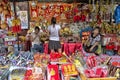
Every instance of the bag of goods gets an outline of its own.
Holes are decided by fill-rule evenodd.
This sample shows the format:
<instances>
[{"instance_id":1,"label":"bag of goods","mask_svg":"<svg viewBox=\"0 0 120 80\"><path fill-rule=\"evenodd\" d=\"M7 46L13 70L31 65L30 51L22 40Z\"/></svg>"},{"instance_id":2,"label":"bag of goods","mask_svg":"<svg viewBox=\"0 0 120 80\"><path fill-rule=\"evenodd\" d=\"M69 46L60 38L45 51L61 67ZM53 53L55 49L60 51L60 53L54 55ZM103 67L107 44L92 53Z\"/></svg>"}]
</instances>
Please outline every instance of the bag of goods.
<instances>
[{"instance_id":1,"label":"bag of goods","mask_svg":"<svg viewBox=\"0 0 120 80\"><path fill-rule=\"evenodd\" d=\"M100 67L95 67L91 69L87 69L84 71L85 75L89 78L94 78L107 77L108 75L108 70L106 66L102 67L104 66Z\"/></svg>"}]
</instances>

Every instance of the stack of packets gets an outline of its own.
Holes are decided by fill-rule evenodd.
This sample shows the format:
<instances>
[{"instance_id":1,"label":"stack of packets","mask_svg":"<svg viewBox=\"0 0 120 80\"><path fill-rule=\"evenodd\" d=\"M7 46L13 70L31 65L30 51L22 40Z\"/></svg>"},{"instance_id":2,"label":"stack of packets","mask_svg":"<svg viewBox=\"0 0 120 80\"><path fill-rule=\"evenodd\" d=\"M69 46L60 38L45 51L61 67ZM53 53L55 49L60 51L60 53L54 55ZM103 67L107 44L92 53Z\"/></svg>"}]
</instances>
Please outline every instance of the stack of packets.
<instances>
[{"instance_id":1,"label":"stack of packets","mask_svg":"<svg viewBox=\"0 0 120 80\"><path fill-rule=\"evenodd\" d=\"M60 77L59 73L59 69L58 65L48 65L47 68L47 80L61 80Z\"/></svg>"},{"instance_id":2,"label":"stack of packets","mask_svg":"<svg viewBox=\"0 0 120 80\"><path fill-rule=\"evenodd\" d=\"M98 65L97 57L93 55L92 55L88 57L87 58L86 63L86 67L87 67L84 71L85 75L89 78L94 78L107 77L108 75L108 67L105 65Z\"/></svg>"},{"instance_id":3,"label":"stack of packets","mask_svg":"<svg viewBox=\"0 0 120 80\"><path fill-rule=\"evenodd\" d=\"M95 67L91 69L85 69L84 73L85 73L88 78L94 78L107 77L108 75L108 71L106 66L102 67L104 66L99 66Z\"/></svg>"},{"instance_id":4,"label":"stack of packets","mask_svg":"<svg viewBox=\"0 0 120 80\"><path fill-rule=\"evenodd\" d=\"M75 65L71 64L63 64L62 66L61 64L62 77L63 80L72 80L70 79L74 80L78 80L79 79L78 75L78 71L76 69Z\"/></svg>"}]
</instances>

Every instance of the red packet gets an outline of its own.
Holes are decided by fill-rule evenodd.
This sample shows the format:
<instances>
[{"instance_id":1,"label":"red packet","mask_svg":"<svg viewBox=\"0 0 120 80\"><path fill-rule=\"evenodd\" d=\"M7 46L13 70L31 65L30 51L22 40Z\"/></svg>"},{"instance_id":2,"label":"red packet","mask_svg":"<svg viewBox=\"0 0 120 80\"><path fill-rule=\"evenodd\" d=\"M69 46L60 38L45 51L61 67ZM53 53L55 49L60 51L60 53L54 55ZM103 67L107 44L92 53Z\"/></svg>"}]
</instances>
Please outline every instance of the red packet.
<instances>
[{"instance_id":1,"label":"red packet","mask_svg":"<svg viewBox=\"0 0 120 80\"><path fill-rule=\"evenodd\" d=\"M100 78L102 74L102 68L97 68L96 71L96 76L97 74Z\"/></svg>"},{"instance_id":2,"label":"red packet","mask_svg":"<svg viewBox=\"0 0 120 80\"><path fill-rule=\"evenodd\" d=\"M58 65L48 65L47 70L47 80L60 80L59 71L59 69Z\"/></svg>"}]
</instances>

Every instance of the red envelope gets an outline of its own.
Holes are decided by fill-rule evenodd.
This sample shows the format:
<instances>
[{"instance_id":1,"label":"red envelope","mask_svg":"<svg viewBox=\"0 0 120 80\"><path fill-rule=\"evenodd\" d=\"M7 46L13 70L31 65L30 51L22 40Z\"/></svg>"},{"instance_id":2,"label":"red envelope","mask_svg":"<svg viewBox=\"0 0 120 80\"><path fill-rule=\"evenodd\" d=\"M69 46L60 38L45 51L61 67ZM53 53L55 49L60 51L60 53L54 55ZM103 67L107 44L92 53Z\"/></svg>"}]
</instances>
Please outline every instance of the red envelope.
<instances>
[{"instance_id":1,"label":"red envelope","mask_svg":"<svg viewBox=\"0 0 120 80\"><path fill-rule=\"evenodd\" d=\"M48 65L47 70L47 80L60 80L59 71L59 69L58 65Z\"/></svg>"},{"instance_id":2,"label":"red envelope","mask_svg":"<svg viewBox=\"0 0 120 80\"><path fill-rule=\"evenodd\" d=\"M96 75L98 75L100 77L102 74L102 68L97 68L96 71Z\"/></svg>"}]
</instances>

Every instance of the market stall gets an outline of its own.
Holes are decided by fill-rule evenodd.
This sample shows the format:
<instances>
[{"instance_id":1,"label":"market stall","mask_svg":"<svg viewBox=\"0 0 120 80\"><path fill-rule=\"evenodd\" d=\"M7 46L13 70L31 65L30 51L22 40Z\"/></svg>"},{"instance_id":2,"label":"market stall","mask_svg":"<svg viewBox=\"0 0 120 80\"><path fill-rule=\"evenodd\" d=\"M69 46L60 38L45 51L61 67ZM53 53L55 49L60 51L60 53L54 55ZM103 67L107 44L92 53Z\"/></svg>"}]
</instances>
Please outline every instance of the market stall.
<instances>
[{"instance_id":1,"label":"market stall","mask_svg":"<svg viewBox=\"0 0 120 80\"><path fill-rule=\"evenodd\" d=\"M120 8L119 1L109 0L90 0L86 1L82 0L45 0L33 0L35 1L27 0L2 0L0 3L0 60L0 80L119 80L120 78ZM48 27L51 23L51 18L56 16L57 22L61 27L60 32L60 40L62 52L60 53L58 52L50 53L49 47L48 43L49 43ZM35 26L39 26L41 32L40 39L44 46L44 53L34 52L31 49L26 51L25 48L29 46L26 43L27 40L26 35L33 34ZM92 32L96 26L99 26L101 30L100 32L101 40L98 49L95 53L86 52L84 48L84 43L89 39Z\"/></svg>"}]
</instances>

